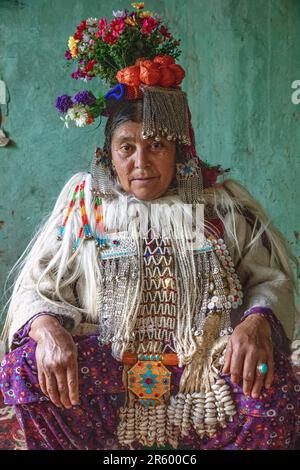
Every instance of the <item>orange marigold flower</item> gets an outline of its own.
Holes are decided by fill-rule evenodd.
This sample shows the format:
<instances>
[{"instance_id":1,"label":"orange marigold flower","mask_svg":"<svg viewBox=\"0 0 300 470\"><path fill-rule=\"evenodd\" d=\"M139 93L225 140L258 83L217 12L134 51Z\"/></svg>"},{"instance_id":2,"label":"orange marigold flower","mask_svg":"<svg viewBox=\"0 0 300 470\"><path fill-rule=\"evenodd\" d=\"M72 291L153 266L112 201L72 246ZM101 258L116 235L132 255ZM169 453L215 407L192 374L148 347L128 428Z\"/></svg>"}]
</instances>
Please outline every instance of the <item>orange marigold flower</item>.
<instances>
[{"instance_id":1,"label":"orange marigold flower","mask_svg":"<svg viewBox=\"0 0 300 470\"><path fill-rule=\"evenodd\" d=\"M175 85L177 86L181 83L185 76L185 70L178 64L171 64L167 67L175 74L176 80Z\"/></svg>"},{"instance_id":2,"label":"orange marigold flower","mask_svg":"<svg viewBox=\"0 0 300 470\"><path fill-rule=\"evenodd\" d=\"M141 65L143 65L148 68L151 67L152 67L153 63L153 61L149 59L147 59L143 60L140 64Z\"/></svg>"},{"instance_id":3,"label":"orange marigold flower","mask_svg":"<svg viewBox=\"0 0 300 470\"><path fill-rule=\"evenodd\" d=\"M152 16L153 14L152 12L148 11L142 11L144 12L140 12L139 16L142 18L148 18Z\"/></svg>"},{"instance_id":4,"label":"orange marigold flower","mask_svg":"<svg viewBox=\"0 0 300 470\"><path fill-rule=\"evenodd\" d=\"M150 61L145 61L141 64L140 71L140 78L143 83L151 86L156 85L159 81L161 77L159 66Z\"/></svg>"},{"instance_id":5,"label":"orange marigold flower","mask_svg":"<svg viewBox=\"0 0 300 470\"><path fill-rule=\"evenodd\" d=\"M176 78L176 77L173 71L167 66L161 66L160 69L160 75L159 85L162 87L172 87L174 84L175 86Z\"/></svg>"},{"instance_id":6,"label":"orange marigold flower","mask_svg":"<svg viewBox=\"0 0 300 470\"><path fill-rule=\"evenodd\" d=\"M141 85L140 84L140 67L135 65L133 66L129 66L119 71L116 75L118 82L132 87Z\"/></svg>"},{"instance_id":7,"label":"orange marigold flower","mask_svg":"<svg viewBox=\"0 0 300 470\"><path fill-rule=\"evenodd\" d=\"M123 21L127 24L131 26L135 26L137 24L135 20L135 18L129 17L128 17Z\"/></svg>"},{"instance_id":8,"label":"orange marigold flower","mask_svg":"<svg viewBox=\"0 0 300 470\"><path fill-rule=\"evenodd\" d=\"M131 6L134 8L140 10L138 9L143 9L145 4L143 3L145 2L135 2L131 3Z\"/></svg>"},{"instance_id":9,"label":"orange marigold flower","mask_svg":"<svg viewBox=\"0 0 300 470\"><path fill-rule=\"evenodd\" d=\"M136 60L135 65L141 65L143 62L147 60L145 57L141 57L137 59Z\"/></svg>"},{"instance_id":10,"label":"orange marigold flower","mask_svg":"<svg viewBox=\"0 0 300 470\"><path fill-rule=\"evenodd\" d=\"M153 60L154 63L157 63L163 65L167 65L174 64L175 62L174 58L172 56L166 55L157 55Z\"/></svg>"}]
</instances>

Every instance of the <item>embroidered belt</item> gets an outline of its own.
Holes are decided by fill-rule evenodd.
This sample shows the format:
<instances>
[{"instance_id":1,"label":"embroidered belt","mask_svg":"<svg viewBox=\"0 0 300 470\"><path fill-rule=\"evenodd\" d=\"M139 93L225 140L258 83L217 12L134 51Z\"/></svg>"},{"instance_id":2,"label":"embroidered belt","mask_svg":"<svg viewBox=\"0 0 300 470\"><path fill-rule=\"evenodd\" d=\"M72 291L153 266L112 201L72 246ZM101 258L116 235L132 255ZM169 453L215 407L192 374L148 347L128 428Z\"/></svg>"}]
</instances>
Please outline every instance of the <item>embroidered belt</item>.
<instances>
[{"instance_id":1,"label":"embroidered belt","mask_svg":"<svg viewBox=\"0 0 300 470\"><path fill-rule=\"evenodd\" d=\"M164 353L166 354L159 355L160 359L161 362L165 365L169 365L174 366L178 365L178 357L176 353ZM123 356L122 361L124 364L134 364L137 362L140 355L138 353L135 353L125 352ZM154 357L158 355L155 354L148 354L148 357L150 360L154 360ZM141 356L145 356L145 354L142 354ZM149 358L153 357L153 359ZM139 358L142 359L141 357Z\"/></svg>"},{"instance_id":2,"label":"embroidered belt","mask_svg":"<svg viewBox=\"0 0 300 470\"><path fill-rule=\"evenodd\" d=\"M125 364L133 365L127 372L128 381L127 384L128 391L132 392L140 403L145 406L154 405L168 392L170 392L171 382L171 371L164 366L167 365L178 365L178 359L177 354L173 353L160 354L141 354L125 352L122 361Z\"/></svg>"}]
</instances>

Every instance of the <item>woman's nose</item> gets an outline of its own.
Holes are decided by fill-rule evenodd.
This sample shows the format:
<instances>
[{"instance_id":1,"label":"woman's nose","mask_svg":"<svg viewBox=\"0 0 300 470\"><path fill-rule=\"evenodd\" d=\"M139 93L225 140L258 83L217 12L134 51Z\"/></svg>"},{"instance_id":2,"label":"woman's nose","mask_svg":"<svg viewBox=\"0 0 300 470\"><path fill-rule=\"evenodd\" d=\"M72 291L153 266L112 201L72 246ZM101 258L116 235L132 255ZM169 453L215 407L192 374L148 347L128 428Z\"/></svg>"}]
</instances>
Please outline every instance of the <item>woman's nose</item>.
<instances>
[{"instance_id":1,"label":"woman's nose","mask_svg":"<svg viewBox=\"0 0 300 470\"><path fill-rule=\"evenodd\" d=\"M135 158L135 167L138 168L142 169L149 166L150 164L149 160L149 156L146 148L138 147L136 151Z\"/></svg>"}]
</instances>

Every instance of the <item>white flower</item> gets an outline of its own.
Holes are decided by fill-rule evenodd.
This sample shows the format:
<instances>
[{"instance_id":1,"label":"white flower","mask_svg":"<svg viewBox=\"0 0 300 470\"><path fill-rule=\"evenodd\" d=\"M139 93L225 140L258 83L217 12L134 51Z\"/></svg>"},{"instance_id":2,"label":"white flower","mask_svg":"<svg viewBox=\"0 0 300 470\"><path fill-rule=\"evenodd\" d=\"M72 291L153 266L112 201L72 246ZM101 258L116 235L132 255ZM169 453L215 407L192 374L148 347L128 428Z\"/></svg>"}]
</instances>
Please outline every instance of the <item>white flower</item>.
<instances>
[{"instance_id":1,"label":"white flower","mask_svg":"<svg viewBox=\"0 0 300 470\"><path fill-rule=\"evenodd\" d=\"M83 33L83 41L87 43L88 43L90 39L90 35L85 33Z\"/></svg>"},{"instance_id":2,"label":"white flower","mask_svg":"<svg viewBox=\"0 0 300 470\"><path fill-rule=\"evenodd\" d=\"M118 17L120 17L125 16L125 12L122 10L116 10L118 11L113 11L113 16Z\"/></svg>"},{"instance_id":3,"label":"white flower","mask_svg":"<svg viewBox=\"0 0 300 470\"><path fill-rule=\"evenodd\" d=\"M68 110L66 117L66 119L72 120L74 121L76 126L79 127L83 127L87 124L88 114L84 106L80 104L77 104Z\"/></svg>"},{"instance_id":4,"label":"white flower","mask_svg":"<svg viewBox=\"0 0 300 470\"><path fill-rule=\"evenodd\" d=\"M97 25L97 24L99 20L97 18L93 18L91 17L87 19L86 22L87 26L93 26Z\"/></svg>"},{"instance_id":5,"label":"white flower","mask_svg":"<svg viewBox=\"0 0 300 470\"><path fill-rule=\"evenodd\" d=\"M66 117L60 117L60 118L64 123L64 127L65 127L69 128L69 124L68 123L69 119L68 116L64 116Z\"/></svg>"}]
</instances>

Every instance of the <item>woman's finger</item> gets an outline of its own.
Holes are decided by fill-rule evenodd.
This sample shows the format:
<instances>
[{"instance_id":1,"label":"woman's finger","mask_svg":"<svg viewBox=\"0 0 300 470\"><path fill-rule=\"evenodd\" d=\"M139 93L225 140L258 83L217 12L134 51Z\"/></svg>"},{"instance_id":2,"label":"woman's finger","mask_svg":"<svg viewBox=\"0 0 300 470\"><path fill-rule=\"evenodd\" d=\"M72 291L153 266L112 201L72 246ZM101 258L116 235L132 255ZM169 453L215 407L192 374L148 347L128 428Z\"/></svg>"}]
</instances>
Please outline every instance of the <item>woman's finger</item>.
<instances>
[{"instance_id":1,"label":"woman's finger","mask_svg":"<svg viewBox=\"0 0 300 470\"><path fill-rule=\"evenodd\" d=\"M244 355L240 350L235 350L237 351L233 351L231 358L230 371L232 384L238 384L242 376L243 371Z\"/></svg>"},{"instance_id":2,"label":"woman's finger","mask_svg":"<svg viewBox=\"0 0 300 470\"><path fill-rule=\"evenodd\" d=\"M47 393L50 399L56 406L61 407L63 406L60 400L57 384L55 376L50 372L45 374L46 378L46 387Z\"/></svg>"},{"instance_id":3,"label":"woman's finger","mask_svg":"<svg viewBox=\"0 0 300 470\"><path fill-rule=\"evenodd\" d=\"M267 364L267 359L265 358L266 359L261 359L256 363L255 372L255 378L251 392L252 399L253 398L259 398L260 394L261 394L261 390L264 384L265 380L265 376L261 371L260 373L259 366L262 364Z\"/></svg>"},{"instance_id":4,"label":"woman's finger","mask_svg":"<svg viewBox=\"0 0 300 470\"><path fill-rule=\"evenodd\" d=\"M249 352L246 355L243 367L243 392L244 394L249 396L251 392L255 378L255 370L257 362L257 358L253 353Z\"/></svg>"},{"instance_id":5,"label":"woman's finger","mask_svg":"<svg viewBox=\"0 0 300 470\"><path fill-rule=\"evenodd\" d=\"M39 384L43 394L47 396L48 396L46 385L46 380L44 372L38 367L38 378Z\"/></svg>"},{"instance_id":6,"label":"woman's finger","mask_svg":"<svg viewBox=\"0 0 300 470\"><path fill-rule=\"evenodd\" d=\"M230 367L232 352L232 346L230 338L227 344L224 360L224 363L222 371L223 374L226 374L230 372Z\"/></svg>"},{"instance_id":7,"label":"woman's finger","mask_svg":"<svg viewBox=\"0 0 300 470\"><path fill-rule=\"evenodd\" d=\"M78 405L79 403L79 395L78 374L78 367L77 360L75 360L73 364L67 369L67 382L68 388L69 398L73 406L74 405Z\"/></svg>"},{"instance_id":8,"label":"woman's finger","mask_svg":"<svg viewBox=\"0 0 300 470\"><path fill-rule=\"evenodd\" d=\"M69 391L67 379L67 370L62 368L57 370L56 377L57 387L58 389L60 401L65 408L71 408L72 404L69 397Z\"/></svg>"}]
</instances>

